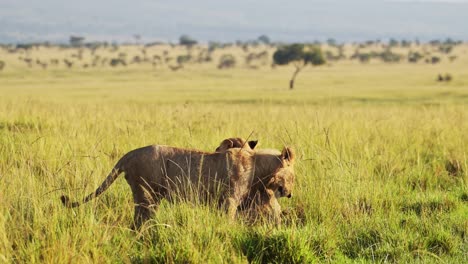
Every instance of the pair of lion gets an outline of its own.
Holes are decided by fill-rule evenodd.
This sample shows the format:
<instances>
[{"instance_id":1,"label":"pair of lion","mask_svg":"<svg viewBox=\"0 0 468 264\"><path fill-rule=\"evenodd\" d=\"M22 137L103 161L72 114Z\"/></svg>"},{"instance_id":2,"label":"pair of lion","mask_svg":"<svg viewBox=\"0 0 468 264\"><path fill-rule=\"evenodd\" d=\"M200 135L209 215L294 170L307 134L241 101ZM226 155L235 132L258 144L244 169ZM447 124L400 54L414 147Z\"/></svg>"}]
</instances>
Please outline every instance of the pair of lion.
<instances>
[{"instance_id":1,"label":"pair of lion","mask_svg":"<svg viewBox=\"0 0 468 264\"><path fill-rule=\"evenodd\" d=\"M280 152L276 150L256 149L257 141L246 141L240 138L231 138L222 141L216 152L212 153L160 145L152 145L130 151L121 158L101 185L92 193L87 196L80 202L73 202L65 195L61 197L62 203L68 207L75 207L87 202L103 193L116 179L124 171L127 182L131 188L135 205L134 222L134 227L137 228L150 218L153 210L163 198L170 199L175 195L184 195L189 192L195 192L201 199L215 199L218 204L225 209L230 219L234 219L238 210L246 209L265 214L279 224L282 210L276 198L285 197L291 198L294 181L294 171L293 167L295 155L291 148L286 147Z\"/></svg>"}]
</instances>

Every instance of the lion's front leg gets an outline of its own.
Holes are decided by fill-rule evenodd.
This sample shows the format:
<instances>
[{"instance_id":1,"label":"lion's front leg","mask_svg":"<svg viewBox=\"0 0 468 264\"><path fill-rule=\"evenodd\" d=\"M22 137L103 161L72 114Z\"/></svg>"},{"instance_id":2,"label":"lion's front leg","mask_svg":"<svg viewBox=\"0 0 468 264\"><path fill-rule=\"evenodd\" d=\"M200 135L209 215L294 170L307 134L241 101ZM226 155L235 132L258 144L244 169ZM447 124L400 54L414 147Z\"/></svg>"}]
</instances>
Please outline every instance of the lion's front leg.
<instances>
[{"instance_id":1,"label":"lion's front leg","mask_svg":"<svg viewBox=\"0 0 468 264\"><path fill-rule=\"evenodd\" d=\"M273 197L271 198L269 203L271 207L271 214L277 226L280 227L281 225L281 207L279 203L278 202L277 198L273 195Z\"/></svg>"},{"instance_id":2,"label":"lion's front leg","mask_svg":"<svg viewBox=\"0 0 468 264\"><path fill-rule=\"evenodd\" d=\"M234 220L236 216L238 206L240 205L239 199L237 199L233 197L228 197L225 201L225 208L226 212L231 220Z\"/></svg>"},{"instance_id":3,"label":"lion's front leg","mask_svg":"<svg viewBox=\"0 0 468 264\"><path fill-rule=\"evenodd\" d=\"M263 195L261 196L263 196L261 200L263 204L261 205L262 211L267 213L269 219L273 220L278 227L281 225L281 207L273 191L267 189Z\"/></svg>"}]
</instances>

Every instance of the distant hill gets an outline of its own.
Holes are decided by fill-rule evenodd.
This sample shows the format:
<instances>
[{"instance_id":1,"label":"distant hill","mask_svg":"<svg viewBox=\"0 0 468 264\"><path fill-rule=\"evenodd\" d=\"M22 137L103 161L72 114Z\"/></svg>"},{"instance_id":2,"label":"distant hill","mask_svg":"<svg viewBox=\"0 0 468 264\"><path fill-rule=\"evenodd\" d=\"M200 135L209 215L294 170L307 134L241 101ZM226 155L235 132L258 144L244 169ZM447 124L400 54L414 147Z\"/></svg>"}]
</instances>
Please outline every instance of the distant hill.
<instances>
[{"instance_id":1,"label":"distant hill","mask_svg":"<svg viewBox=\"0 0 468 264\"><path fill-rule=\"evenodd\" d=\"M366 1L330 0L326 1L312 0L281 1L277 0L240 0L234 1L202 0L198 1L188 0L161 1L145 0L130 1L120 0L87 0L73 1L51 0L32 1L20 0L0 0L0 42L44 41L65 42L70 35L83 35L87 40L132 41L132 35L138 34L142 36L142 41L176 41L180 35L187 34L201 41L229 41L255 39L262 34L267 34L274 41L309 41L333 38L342 41L397 38L426 40L451 37L455 39L468 40L468 30L467 23L468 5L467 1L388 1L378 0Z\"/></svg>"}]
</instances>

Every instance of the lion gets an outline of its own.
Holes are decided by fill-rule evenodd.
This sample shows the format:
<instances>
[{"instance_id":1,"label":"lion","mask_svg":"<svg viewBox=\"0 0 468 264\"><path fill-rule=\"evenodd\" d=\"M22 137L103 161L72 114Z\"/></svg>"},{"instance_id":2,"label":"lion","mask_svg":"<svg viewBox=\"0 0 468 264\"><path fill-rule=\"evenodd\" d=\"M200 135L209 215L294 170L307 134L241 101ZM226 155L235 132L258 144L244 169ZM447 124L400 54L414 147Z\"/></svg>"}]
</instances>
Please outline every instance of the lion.
<instances>
[{"instance_id":1,"label":"lion","mask_svg":"<svg viewBox=\"0 0 468 264\"><path fill-rule=\"evenodd\" d=\"M271 215L271 211L275 214L279 212L283 213L274 193L270 190L262 188L256 188L255 185L249 191L249 195L244 200L244 201L238 208L239 211L247 211L246 214L250 220L255 221L265 215ZM247 141L242 138L229 138L222 141L215 151L218 152L225 151L231 148L235 148L248 147L253 150L254 150L258 143L257 139L256 141ZM263 149L259 151L265 153L269 152L272 153L276 151L274 150ZM287 197L291 198L291 194Z\"/></svg>"},{"instance_id":2,"label":"lion","mask_svg":"<svg viewBox=\"0 0 468 264\"><path fill-rule=\"evenodd\" d=\"M259 220L265 219L265 215L269 219L273 218L278 226L280 222L279 214L284 215L284 214L277 200L277 196L272 190L264 188L256 187L253 185L249 191L248 195L238 207L238 211L243 211L247 218L251 222L256 222ZM224 151L231 148L237 148L248 147L252 150L254 150L258 143L258 141L247 141L242 138L229 138L222 141L215 151L217 152ZM264 153L270 152L272 155L275 150L265 149L260 151ZM289 193L288 198L293 197Z\"/></svg>"},{"instance_id":3,"label":"lion","mask_svg":"<svg viewBox=\"0 0 468 264\"><path fill-rule=\"evenodd\" d=\"M122 172L125 173L125 178L131 189L135 206L133 226L136 230L151 217L153 211L164 197L169 200L176 195L185 195L191 191L197 192L201 198L212 199L217 199L218 204L226 211L230 219L234 219L240 205L252 203L251 193L264 193L265 195L261 197L259 206L267 209L278 224L280 220L281 209L276 199L282 197L291 197L295 177L293 167L295 155L291 148L286 147L281 151L254 151L247 147L237 148L230 148L223 152L216 152L212 153L160 145L151 145L130 151L119 160L102 184L92 193L88 195L80 202L71 202L68 196L61 196L62 203L68 207L76 207L91 200L106 191Z\"/></svg>"}]
</instances>

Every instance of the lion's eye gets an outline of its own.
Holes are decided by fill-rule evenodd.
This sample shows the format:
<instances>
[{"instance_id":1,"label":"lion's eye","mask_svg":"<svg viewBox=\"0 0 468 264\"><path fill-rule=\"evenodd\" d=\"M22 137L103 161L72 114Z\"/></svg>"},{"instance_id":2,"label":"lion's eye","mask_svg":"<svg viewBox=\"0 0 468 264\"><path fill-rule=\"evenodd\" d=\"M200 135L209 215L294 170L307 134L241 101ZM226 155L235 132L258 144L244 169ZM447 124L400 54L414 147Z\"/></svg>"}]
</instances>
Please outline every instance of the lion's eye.
<instances>
[{"instance_id":1,"label":"lion's eye","mask_svg":"<svg viewBox=\"0 0 468 264\"><path fill-rule=\"evenodd\" d=\"M283 194L284 191L282 186L281 185L278 189L279 193L282 194Z\"/></svg>"}]
</instances>

